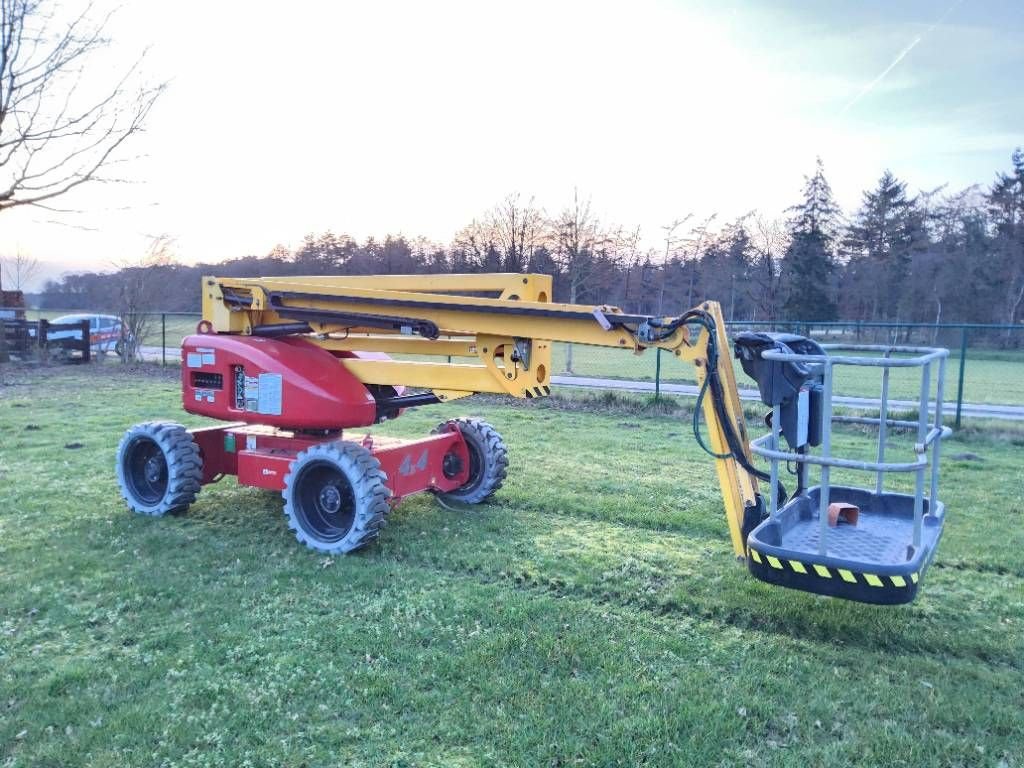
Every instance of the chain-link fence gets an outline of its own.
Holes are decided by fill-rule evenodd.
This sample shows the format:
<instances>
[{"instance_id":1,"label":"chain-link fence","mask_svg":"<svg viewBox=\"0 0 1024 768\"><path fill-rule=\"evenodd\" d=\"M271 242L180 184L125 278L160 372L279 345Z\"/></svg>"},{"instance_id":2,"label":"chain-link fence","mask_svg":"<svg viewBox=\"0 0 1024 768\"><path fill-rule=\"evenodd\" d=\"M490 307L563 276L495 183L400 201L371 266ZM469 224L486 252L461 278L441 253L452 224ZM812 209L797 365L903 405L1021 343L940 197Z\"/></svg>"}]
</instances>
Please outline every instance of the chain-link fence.
<instances>
[{"instance_id":1,"label":"chain-link fence","mask_svg":"<svg viewBox=\"0 0 1024 768\"><path fill-rule=\"evenodd\" d=\"M988 406L1024 407L1024 387L1019 386L1024 374L1024 325L889 323L877 322L729 321L730 334L744 330L787 331L813 338L824 343L916 345L948 347L951 351L949 378L955 389L955 424L961 425L964 405ZM556 384L650 392L657 398L664 394L689 394L696 384L693 367L655 349L639 355L628 355L617 349L558 343L553 346L552 369ZM179 363L179 347L183 337L194 332L201 317L198 313L149 313L140 327L139 356L145 361L166 365ZM836 382L836 395L878 398L877 377L854 373ZM918 396L920 382L909 374L901 376L896 369L890 382L890 398L910 401ZM32 319L89 314L84 312L28 311ZM737 366L737 379L743 388L746 378ZM467 358L451 362L476 362ZM954 392L946 393L951 402Z\"/></svg>"},{"instance_id":2,"label":"chain-link fence","mask_svg":"<svg viewBox=\"0 0 1024 768\"><path fill-rule=\"evenodd\" d=\"M854 322L846 321L824 322L789 321L765 322L734 321L729 323L730 331L753 330L788 331L813 338L823 343L861 344L946 347L950 350L950 378L955 377L955 425L961 426L965 404L973 406L977 414L1000 413L998 406L1024 407L1024 392L1019 383L1024 370L1024 325L953 323ZM893 397L913 398L920 383L908 368L901 376L894 373L890 386ZM877 385L877 377L853 375L847 385L855 391L843 391L841 381L839 393L856 396L879 396L870 390ZM954 394L947 389L947 396Z\"/></svg>"}]
</instances>

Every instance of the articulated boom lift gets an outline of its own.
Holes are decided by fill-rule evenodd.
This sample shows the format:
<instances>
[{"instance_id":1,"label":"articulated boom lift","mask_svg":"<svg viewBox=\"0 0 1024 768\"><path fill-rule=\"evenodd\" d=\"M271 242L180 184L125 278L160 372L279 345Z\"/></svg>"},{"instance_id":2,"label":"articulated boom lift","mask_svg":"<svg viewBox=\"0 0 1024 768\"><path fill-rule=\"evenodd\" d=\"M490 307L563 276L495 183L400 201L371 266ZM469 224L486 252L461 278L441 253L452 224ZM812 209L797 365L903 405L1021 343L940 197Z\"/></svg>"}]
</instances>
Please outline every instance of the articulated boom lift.
<instances>
[{"instance_id":1,"label":"articulated boom lift","mask_svg":"<svg viewBox=\"0 0 1024 768\"><path fill-rule=\"evenodd\" d=\"M701 391L698 406L706 422L734 550L758 578L781 585L870 602L894 603L912 599L941 533L942 510L935 497L911 499L915 544L901 555L892 540L869 574L832 540L825 549L809 541L805 523L831 504L825 463L822 486L805 490L806 464L841 460L812 456L807 447L820 444L823 379L832 380L827 356L813 341L756 333L737 341L737 354L758 382L764 403L774 406L770 446L748 440L720 307L712 301L673 317L630 315L615 307L552 303L552 278L534 274L203 278L203 320L182 345L182 389L184 410L229 423L190 430L169 422L148 422L129 429L119 446L117 468L122 493L132 510L153 516L182 510L193 503L201 486L231 474L244 484L283 492L286 516L299 541L320 552L342 555L376 540L391 508L406 495L429 490L445 501L477 505L498 491L507 472L507 447L493 426L477 419L451 418L421 440L399 440L365 433L367 427L399 416L404 408L453 400L485 391L527 399L549 395L552 343L568 342L640 352L658 347L694 366ZM906 528L907 504L882 493L880 480L877 494L859 500L860 531L874 537ZM796 461L800 469L798 493L786 503L778 477L778 461ZM772 460L771 474L753 467L754 450ZM821 534L821 541L855 531L850 522ZM781 430L797 454L782 454L777 440ZM936 534L921 541L922 519L929 519ZM770 481L769 505L762 501L758 481ZM926 441L920 453L933 444L936 469L939 434ZM877 518L883 523L869 531L862 521ZM817 430L808 439L807 421L817 419ZM471 364L449 362L454 358L477 360ZM879 427L893 424L883 412ZM849 489L831 488L831 499Z\"/></svg>"}]
</instances>

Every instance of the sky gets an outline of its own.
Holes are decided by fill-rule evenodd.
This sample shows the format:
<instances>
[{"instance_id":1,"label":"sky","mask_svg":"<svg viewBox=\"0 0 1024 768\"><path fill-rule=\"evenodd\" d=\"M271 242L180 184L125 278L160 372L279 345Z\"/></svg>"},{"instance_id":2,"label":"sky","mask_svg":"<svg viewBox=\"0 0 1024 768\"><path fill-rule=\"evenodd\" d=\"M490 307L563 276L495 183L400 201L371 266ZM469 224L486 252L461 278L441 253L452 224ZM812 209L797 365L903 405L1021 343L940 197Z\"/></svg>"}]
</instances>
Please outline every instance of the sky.
<instances>
[{"instance_id":1,"label":"sky","mask_svg":"<svg viewBox=\"0 0 1024 768\"><path fill-rule=\"evenodd\" d=\"M132 183L85 187L61 203L79 213L57 214L25 208L5 211L0 224L0 257L20 251L47 263L38 280L72 269L102 269L141 258L152 236L169 235L181 262L217 261L299 244L306 233L330 230L360 238L400 233L449 243L457 231L514 191L556 214L580 191L605 222L641 229L647 243L658 242L662 226L687 214L724 221L757 209L771 218L798 200L802 182L820 155L839 203L850 211L886 168L909 183L911 190L990 184L1024 140L1024 4L1018 0L769 0L574 2L556 0L388 2L235 2L127 0L109 23L114 48L90 75L109 79L146 47L145 76L169 85L117 172Z\"/></svg>"}]
</instances>

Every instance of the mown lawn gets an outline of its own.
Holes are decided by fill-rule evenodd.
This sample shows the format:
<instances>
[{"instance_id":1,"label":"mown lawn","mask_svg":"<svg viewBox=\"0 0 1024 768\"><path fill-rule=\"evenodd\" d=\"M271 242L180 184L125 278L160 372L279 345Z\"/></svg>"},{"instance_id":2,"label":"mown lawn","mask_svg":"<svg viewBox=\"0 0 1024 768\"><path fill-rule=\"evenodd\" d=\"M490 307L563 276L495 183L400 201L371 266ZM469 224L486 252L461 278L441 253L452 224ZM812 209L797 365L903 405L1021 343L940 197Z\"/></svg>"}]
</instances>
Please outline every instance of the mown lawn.
<instances>
[{"instance_id":1,"label":"mown lawn","mask_svg":"<svg viewBox=\"0 0 1024 768\"><path fill-rule=\"evenodd\" d=\"M511 476L494 504L466 513L449 512L423 496L400 505L377 547L346 558L323 558L299 547L287 531L278 496L225 481L206 488L188 515L152 520L125 512L113 478L113 452L124 428L149 418L182 418L176 380L157 373L126 374L108 366L88 372L66 367L0 376L0 483L0 766L569 766L573 765L1024 766L1024 475L1019 438L975 435L947 442L949 460L942 486L951 514L942 547L916 604L893 609L858 605L770 587L752 580L733 559L711 462L695 447L685 417L464 402L412 411L379 432L418 436L445 417L467 413L487 418L503 432L512 452ZM864 438L852 432L843 439L864 450Z\"/></svg>"}]
</instances>

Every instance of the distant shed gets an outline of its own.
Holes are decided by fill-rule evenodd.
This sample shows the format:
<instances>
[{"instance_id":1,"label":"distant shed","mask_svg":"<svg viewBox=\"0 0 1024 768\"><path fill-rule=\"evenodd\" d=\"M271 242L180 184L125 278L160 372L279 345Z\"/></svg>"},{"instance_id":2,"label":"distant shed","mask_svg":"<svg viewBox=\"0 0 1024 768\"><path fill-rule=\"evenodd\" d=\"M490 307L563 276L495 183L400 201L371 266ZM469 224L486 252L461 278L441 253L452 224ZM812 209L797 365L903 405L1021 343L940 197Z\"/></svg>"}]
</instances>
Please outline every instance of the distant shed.
<instances>
[{"instance_id":1,"label":"distant shed","mask_svg":"<svg viewBox=\"0 0 1024 768\"><path fill-rule=\"evenodd\" d=\"M25 312L26 306L23 291L12 291L0 290L0 319L17 319L21 320L25 319Z\"/></svg>"}]
</instances>

